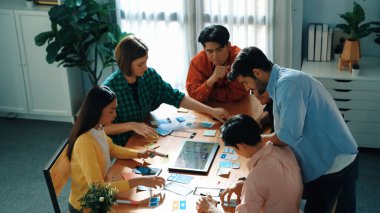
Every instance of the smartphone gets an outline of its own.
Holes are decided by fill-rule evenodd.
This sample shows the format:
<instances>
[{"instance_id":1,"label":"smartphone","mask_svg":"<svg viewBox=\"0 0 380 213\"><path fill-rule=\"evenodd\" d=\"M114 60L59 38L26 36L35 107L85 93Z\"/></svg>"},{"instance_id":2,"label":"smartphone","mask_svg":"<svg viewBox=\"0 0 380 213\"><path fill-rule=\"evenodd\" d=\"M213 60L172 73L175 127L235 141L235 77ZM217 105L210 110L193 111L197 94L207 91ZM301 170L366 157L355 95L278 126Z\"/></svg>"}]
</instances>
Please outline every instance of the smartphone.
<instances>
[{"instance_id":1,"label":"smartphone","mask_svg":"<svg viewBox=\"0 0 380 213\"><path fill-rule=\"evenodd\" d=\"M134 173L144 175L153 175L157 176L161 173L162 169L160 168L154 168L142 166L137 166L133 171Z\"/></svg>"}]
</instances>

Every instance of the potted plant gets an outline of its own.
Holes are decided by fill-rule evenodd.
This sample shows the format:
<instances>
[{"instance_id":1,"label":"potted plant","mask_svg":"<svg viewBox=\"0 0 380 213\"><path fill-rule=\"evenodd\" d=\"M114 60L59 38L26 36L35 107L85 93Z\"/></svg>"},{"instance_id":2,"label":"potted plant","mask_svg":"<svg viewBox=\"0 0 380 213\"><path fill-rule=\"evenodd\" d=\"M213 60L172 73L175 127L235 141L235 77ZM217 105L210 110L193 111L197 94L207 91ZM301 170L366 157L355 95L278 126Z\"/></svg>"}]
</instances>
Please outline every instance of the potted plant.
<instances>
[{"instance_id":1,"label":"potted plant","mask_svg":"<svg viewBox=\"0 0 380 213\"><path fill-rule=\"evenodd\" d=\"M360 65L357 63L356 63L352 65L352 75L355 76L359 76L360 72Z\"/></svg>"},{"instance_id":2,"label":"potted plant","mask_svg":"<svg viewBox=\"0 0 380 213\"><path fill-rule=\"evenodd\" d=\"M343 14L339 14L340 17L346 21L346 23L336 25L336 27L342 29L344 33L345 33L351 36L345 42L344 48L341 57L340 65L346 61L348 61L351 63L356 63L359 61L360 55L359 39L367 36L373 32L373 28L371 28L371 22L363 23L365 20L365 13L362 7L356 2L354 2L353 10L351 12L347 12Z\"/></svg>"},{"instance_id":3,"label":"potted plant","mask_svg":"<svg viewBox=\"0 0 380 213\"><path fill-rule=\"evenodd\" d=\"M80 198L81 208L82 206L81 212L85 209L89 209L91 213L104 213L110 210L112 206L117 205L117 196L118 190L114 187L110 187L112 186L108 183L92 183L89 187L89 189L86 194L82 197Z\"/></svg>"},{"instance_id":4,"label":"potted plant","mask_svg":"<svg viewBox=\"0 0 380 213\"><path fill-rule=\"evenodd\" d=\"M46 32L42 32L35 37L35 42L37 46L41 46L47 43L46 52L47 52L46 59L49 64L58 62L58 66L62 65L65 67L77 67L81 70L87 73L92 85L97 85L102 73L105 68L113 65L115 61L113 51L120 39L126 35L126 33L122 33L118 25L111 21L110 15L112 10L110 3L99 4L94 0L65 0L63 4L52 7L49 11L49 15L51 23L51 30Z\"/></svg>"}]
</instances>

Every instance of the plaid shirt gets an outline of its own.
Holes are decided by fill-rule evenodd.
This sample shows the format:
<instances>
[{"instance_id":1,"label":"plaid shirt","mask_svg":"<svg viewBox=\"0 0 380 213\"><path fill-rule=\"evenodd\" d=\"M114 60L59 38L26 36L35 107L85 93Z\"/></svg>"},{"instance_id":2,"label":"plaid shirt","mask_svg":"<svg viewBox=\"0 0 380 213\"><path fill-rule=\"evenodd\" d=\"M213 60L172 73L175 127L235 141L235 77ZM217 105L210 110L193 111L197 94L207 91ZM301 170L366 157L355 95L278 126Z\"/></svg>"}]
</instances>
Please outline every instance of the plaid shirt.
<instances>
[{"instance_id":1,"label":"plaid shirt","mask_svg":"<svg viewBox=\"0 0 380 213\"><path fill-rule=\"evenodd\" d=\"M172 105L178 108L181 101L185 94L174 88L172 88L171 85L162 80L161 76L152 68L148 68L144 75L137 78L138 87L137 90L137 94L139 103L137 103L133 97L133 90L124 77L122 72L119 70L113 73L102 84L107 86L116 93L118 101L116 110L117 116L113 123L133 122L143 122L149 114L150 112L155 110L163 103ZM128 132L112 136L114 143L121 145L125 145L132 133L133 132Z\"/></svg>"}]
</instances>

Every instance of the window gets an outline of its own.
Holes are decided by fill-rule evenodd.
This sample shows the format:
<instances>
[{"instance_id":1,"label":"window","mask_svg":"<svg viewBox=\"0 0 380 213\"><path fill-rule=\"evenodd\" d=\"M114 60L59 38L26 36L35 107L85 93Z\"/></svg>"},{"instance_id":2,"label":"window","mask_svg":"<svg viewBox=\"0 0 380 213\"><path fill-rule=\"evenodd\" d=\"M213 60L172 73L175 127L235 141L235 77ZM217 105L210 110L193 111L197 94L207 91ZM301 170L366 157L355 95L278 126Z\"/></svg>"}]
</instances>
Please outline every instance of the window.
<instances>
[{"instance_id":1,"label":"window","mask_svg":"<svg viewBox=\"0 0 380 213\"><path fill-rule=\"evenodd\" d=\"M149 48L149 55L148 66L155 68L165 81L169 83L175 88L184 89L189 63L192 57L199 51L203 49L202 45L196 42L200 32L204 27L213 24L222 24L228 28L231 36L230 40L232 44L236 45L242 48L249 46L256 46L262 49L265 53L269 53L270 23L270 17L268 16L270 8L269 4L267 0L199 0L195 1L179 0L118 0L119 22L122 30L129 33L132 33L143 40Z\"/></svg>"}]
</instances>

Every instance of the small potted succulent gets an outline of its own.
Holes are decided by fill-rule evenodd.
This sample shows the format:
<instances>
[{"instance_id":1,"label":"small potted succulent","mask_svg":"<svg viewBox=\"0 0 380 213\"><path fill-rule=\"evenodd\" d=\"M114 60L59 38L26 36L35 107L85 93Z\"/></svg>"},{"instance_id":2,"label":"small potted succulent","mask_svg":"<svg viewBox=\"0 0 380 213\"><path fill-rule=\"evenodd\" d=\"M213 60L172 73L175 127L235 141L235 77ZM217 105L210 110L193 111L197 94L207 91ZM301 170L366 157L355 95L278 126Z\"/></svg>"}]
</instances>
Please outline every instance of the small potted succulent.
<instances>
[{"instance_id":1,"label":"small potted succulent","mask_svg":"<svg viewBox=\"0 0 380 213\"><path fill-rule=\"evenodd\" d=\"M114 187L113 187L108 183L92 183L89 187L89 189L86 194L82 197L79 200L82 208L82 212L85 209L89 209L91 213L105 213L110 210L111 210L112 205L113 206L118 204L116 203L118 190Z\"/></svg>"},{"instance_id":2,"label":"small potted succulent","mask_svg":"<svg viewBox=\"0 0 380 213\"><path fill-rule=\"evenodd\" d=\"M355 76L359 76L360 72L360 65L358 63L354 63L352 66L352 75Z\"/></svg>"}]
</instances>

